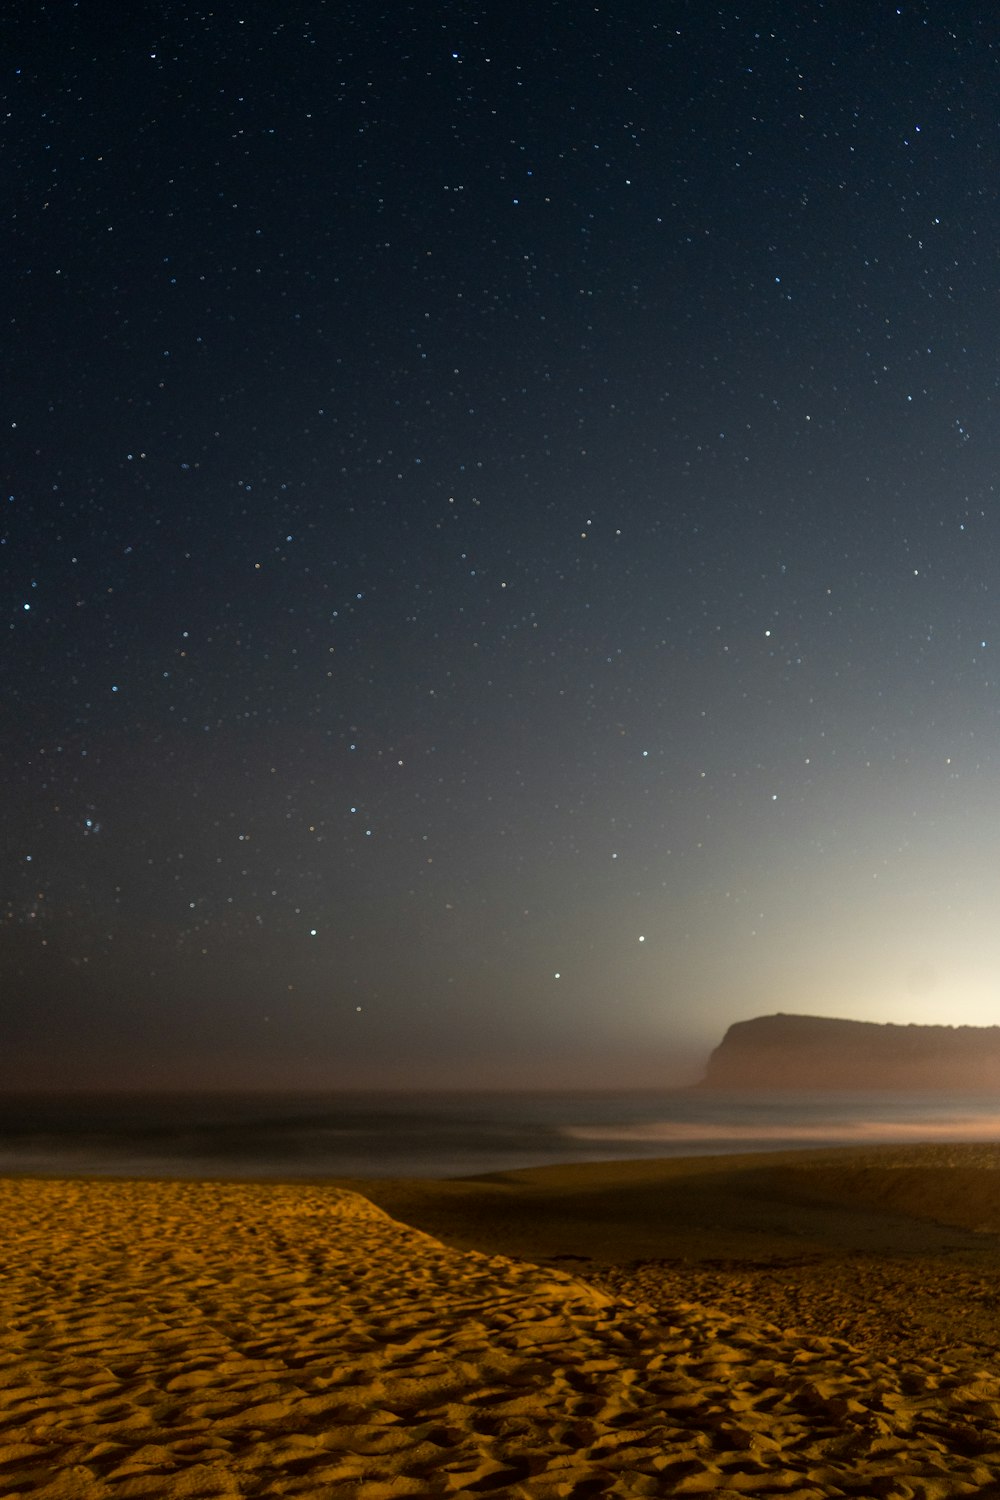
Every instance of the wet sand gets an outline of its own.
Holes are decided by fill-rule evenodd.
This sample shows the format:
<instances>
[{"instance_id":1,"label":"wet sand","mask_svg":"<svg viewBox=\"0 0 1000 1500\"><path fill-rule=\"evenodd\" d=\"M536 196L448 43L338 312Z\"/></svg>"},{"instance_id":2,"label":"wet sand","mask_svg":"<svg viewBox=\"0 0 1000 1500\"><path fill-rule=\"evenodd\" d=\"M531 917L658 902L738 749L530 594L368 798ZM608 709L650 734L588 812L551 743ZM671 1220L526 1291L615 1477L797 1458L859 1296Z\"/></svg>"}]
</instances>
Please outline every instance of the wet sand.
<instances>
[{"instance_id":1,"label":"wet sand","mask_svg":"<svg viewBox=\"0 0 1000 1500\"><path fill-rule=\"evenodd\" d=\"M308 1496L374 1500L427 1495L582 1497L603 1494L822 1497L1000 1497L1000 1369L997 1298L1000 1263L1000 1148L948 1146L551 1168L454 1183L270 1184L0 1180L0 1497Z\"/></svg>"}]
</instances>

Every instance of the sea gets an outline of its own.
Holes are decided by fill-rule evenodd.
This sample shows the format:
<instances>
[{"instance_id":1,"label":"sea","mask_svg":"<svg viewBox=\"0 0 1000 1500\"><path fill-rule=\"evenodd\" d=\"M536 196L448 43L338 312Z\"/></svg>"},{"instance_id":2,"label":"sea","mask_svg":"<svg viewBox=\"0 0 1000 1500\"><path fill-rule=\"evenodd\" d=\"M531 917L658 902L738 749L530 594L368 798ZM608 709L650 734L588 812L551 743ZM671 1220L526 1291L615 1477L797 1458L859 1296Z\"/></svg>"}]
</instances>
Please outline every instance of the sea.
<instances>
[{"instance_id":1,"label":"sea","mask_svg":"<svg viewBox=\"0 0 1000 1500\"><path fill-rule=\"evenodd\" d=\"M741 1094L686 1088L658 1091L269 1094L0 1094L0 1174L242 1180L301 1180L471 1177L548 1164L775 1151L857 1144L977 1141L1000 1142L1000 1095L815 1093Z\"/></svg>"}]
</instances>

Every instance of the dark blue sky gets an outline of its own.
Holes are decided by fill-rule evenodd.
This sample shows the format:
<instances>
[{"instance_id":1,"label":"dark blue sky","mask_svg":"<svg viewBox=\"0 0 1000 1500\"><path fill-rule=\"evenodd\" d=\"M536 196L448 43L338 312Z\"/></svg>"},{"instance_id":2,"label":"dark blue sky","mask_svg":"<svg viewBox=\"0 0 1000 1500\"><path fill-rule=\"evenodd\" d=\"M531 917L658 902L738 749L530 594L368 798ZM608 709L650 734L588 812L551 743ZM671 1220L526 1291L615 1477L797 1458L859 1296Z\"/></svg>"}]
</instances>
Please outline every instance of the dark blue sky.
<instances>
[{"instance_id":1,"label":"dark blue sky","mask_svg":"<svg viewBox=\"0 0 1000 1500\"><path fill-rule=\"evenodd\" d=\"M992 6L801 4L268 5L25 6L5 45L4 516L3 924L0 1086L649 1083L683 1074L732 1021L777 1008L892 1020L992 1023L998 1014L1000 746L997 295L1000 31Z\"/></svg>"}]
</instances>

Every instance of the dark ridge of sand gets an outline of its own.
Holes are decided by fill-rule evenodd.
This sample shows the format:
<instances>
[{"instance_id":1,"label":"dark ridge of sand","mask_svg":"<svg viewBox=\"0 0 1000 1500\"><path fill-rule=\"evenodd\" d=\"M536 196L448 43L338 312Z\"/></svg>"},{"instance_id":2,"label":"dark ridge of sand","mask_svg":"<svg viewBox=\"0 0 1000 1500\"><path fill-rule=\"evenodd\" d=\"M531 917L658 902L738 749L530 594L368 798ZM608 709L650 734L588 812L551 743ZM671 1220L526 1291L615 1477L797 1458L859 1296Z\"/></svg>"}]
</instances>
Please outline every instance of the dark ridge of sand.
<instances>
[{"instance_id":1,"label":"dark ridge of sand","mask_svg":"<svg viewBox=\"0 0 1000 1500\"><path fill-rule=\"evenodd\" d=\"M456 1246L536 1260L573 1256L617 1265L651 1257L689 1261L725 1259L767 1260L810 1253L936 1254L987 1249L1000 1234L1000 1145L952 1144L874 1147L560 1165L439 1181L388 1179L350 1183L388 1212Z\"/></svg>"}]
</instances>

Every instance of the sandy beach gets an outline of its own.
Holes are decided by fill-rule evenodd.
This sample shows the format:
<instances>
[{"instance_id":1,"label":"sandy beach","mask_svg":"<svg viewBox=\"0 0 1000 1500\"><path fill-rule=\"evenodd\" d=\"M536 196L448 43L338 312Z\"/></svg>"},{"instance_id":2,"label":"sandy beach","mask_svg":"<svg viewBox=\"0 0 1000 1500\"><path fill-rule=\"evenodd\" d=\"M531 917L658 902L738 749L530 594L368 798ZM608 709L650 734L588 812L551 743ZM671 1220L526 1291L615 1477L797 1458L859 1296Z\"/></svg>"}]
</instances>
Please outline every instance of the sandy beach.
<instances>
[{"instance_id":1,"label":"sandy beach","mask_svg":"<svg viewBox=\"0 0 1000 1500\"><path fill-rule=\"evenodd\" d=\"M794 1497L1000 1497L1000 1148L947 1145L559 1167L452 1182L301 1184L0 1179L0 1383L0 1495L75 1500L107 1497L300 1495L378 1500L421 1495Z\"/></svg>"}]
</instances>

